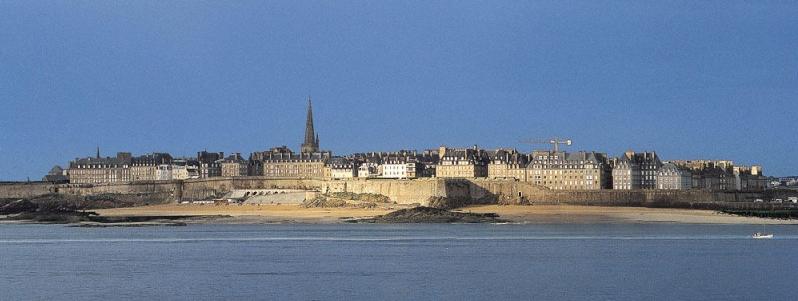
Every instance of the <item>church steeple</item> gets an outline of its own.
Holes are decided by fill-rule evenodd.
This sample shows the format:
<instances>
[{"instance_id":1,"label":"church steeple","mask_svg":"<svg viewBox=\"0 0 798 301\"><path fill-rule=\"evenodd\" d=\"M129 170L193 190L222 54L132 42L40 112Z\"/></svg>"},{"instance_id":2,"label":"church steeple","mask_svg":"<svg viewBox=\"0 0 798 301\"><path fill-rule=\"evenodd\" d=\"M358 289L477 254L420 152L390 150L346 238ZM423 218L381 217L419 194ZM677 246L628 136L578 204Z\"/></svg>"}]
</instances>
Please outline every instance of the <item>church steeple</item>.
<instances>
[{"instance_id":1,"label":"church steeple","mask_svg":"<svg viewBox=\"0 0 798 301\"><path fill-rule=\"evenodd\" d=\"M99 159L100 159L100 151L99 146L97 146L96 151L96 158Z\"/></svg>"},{"instance_id":2,"label":"church steeple","mask_svg":"<svg viewBox=\"0 0 798 301\"><path fill-rule=\"evenodd\" d=\"M305 135L303 144L301 146L301 153L311 153L319 151L318 136L315 132L313 122L312 101L309 95L308 98L308 105L306 121Z\"/></svg>"}]
</instances>

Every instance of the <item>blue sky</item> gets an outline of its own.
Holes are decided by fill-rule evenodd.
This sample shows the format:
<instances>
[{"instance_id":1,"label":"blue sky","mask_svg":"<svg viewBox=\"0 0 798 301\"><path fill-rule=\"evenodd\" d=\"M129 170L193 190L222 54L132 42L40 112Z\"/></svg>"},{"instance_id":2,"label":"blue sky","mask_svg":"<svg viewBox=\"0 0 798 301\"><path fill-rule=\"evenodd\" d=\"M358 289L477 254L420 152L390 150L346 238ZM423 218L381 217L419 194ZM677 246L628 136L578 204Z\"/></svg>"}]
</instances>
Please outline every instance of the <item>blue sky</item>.
<instances>
[{"instance_id":1,"label":"blue sky","mask_svg":"<svg viewBox=\"0 0 798 301\"><path fill-rule=\"evenodd\" d=\"M321 146L337 153L435 148L439 145L532 148L518 143L521 139L567 136L576 142L569 150L596 150L616 156L628 149L657 151L663 159L729 159L743 164L760 163L769 175L798 175L797 143L798 96L798 1L494 1L0 1L0 180L38 179L55 164L66 165L70 159L91 155L98 144L105 156L120 151L139 153L160 151L193 156L200 150L248 153L283 144L297 150L303 136L305 97L312 94Z\"/></svg>"}]
</instances>

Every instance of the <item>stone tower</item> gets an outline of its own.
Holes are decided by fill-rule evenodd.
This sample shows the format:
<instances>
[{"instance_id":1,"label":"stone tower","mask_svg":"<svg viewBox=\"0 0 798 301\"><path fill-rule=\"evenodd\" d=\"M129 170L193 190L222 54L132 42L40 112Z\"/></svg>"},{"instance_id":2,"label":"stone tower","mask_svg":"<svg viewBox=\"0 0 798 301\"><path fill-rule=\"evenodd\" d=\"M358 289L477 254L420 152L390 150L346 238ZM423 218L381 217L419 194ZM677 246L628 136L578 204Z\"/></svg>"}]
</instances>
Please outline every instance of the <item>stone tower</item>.
<instances>
[{"instance_id":1,"label":"stone tower","mask_svg":"<svg viewBox=\"0 0 798 301\"><path fill-rule=\"evenodd\" d=\"M313 123L312 102L310 97L308 97L308 105L306 123L305 134L304 141L301 146L301 153L313 153L319 151L319 140L318 136L315 132Z\"/></svg>"}]
</instances>

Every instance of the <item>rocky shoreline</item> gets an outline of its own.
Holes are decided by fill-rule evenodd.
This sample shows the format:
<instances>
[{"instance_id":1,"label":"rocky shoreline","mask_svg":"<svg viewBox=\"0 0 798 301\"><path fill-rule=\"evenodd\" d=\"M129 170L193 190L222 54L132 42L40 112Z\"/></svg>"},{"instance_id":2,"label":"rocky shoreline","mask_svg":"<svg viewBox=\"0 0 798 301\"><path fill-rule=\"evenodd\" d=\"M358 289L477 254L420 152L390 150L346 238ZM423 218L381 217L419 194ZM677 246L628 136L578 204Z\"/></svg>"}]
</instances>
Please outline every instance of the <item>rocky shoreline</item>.
<instances>
[{"instance_id":1,"label":"rocky shoreline","mask_svg":"<svg viewBox=\"0 0 798 301\"><path fill-rule=\"evenodd\" d=\"M443 209L428 207L414 207L416 208L401 209L384 215L380 215L372 218L356 219L347 220L347 222L354 223L379 223L383 224L412 223L503 223L508 221L500 219L498 215L494 213L472 213L454 212Z\"/></svg>"},{"instance_id":2,"label":"rocky shoreline","mask_svg":"<svg viewBox=\"0 0 798 301\"><path fill-rule=\"evenodd\" d=\"M229 218L229 215L211 215L207 216L187 215L158 215L136 216L101 216L91 209L130 207L131 204L117 202L112 199L102 200L92 199L88 200L84 198L54 195L46 195L32 199L4 200L0 203L0 223L64 224L76 227L132 227L155 226L185 226L187 222L202 222L219 218Z\"/></svg>"}]
</instances>

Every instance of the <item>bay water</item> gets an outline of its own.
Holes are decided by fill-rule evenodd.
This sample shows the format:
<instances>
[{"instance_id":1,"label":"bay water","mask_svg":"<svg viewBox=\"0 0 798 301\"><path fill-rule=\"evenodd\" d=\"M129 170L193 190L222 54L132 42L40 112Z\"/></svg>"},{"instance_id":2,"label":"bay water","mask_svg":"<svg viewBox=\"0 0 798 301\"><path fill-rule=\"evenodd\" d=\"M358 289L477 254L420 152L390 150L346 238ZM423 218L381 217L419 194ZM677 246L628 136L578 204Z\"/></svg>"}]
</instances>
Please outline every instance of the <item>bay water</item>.
<instances>
[{"instance_id":1,"label":"bay water","mask_svg":"<svg viewBox=\"0 0 798 301\"><path fill-rule=\"evenodd\" d=\"M613 224L558 224L536 225L498 224L465 224L445 225L423 224L391 225L355 224L311 225L273 224L269 225L190 225L183 227L108 228L78 228L59 225L0 225L0 300L487 300L796 300L795 285L798 281L798 225L768 226L767 231L777 234L773 240L754 240L749 236L763 227L756 225Z\"/></svg>"}]
</instances>

